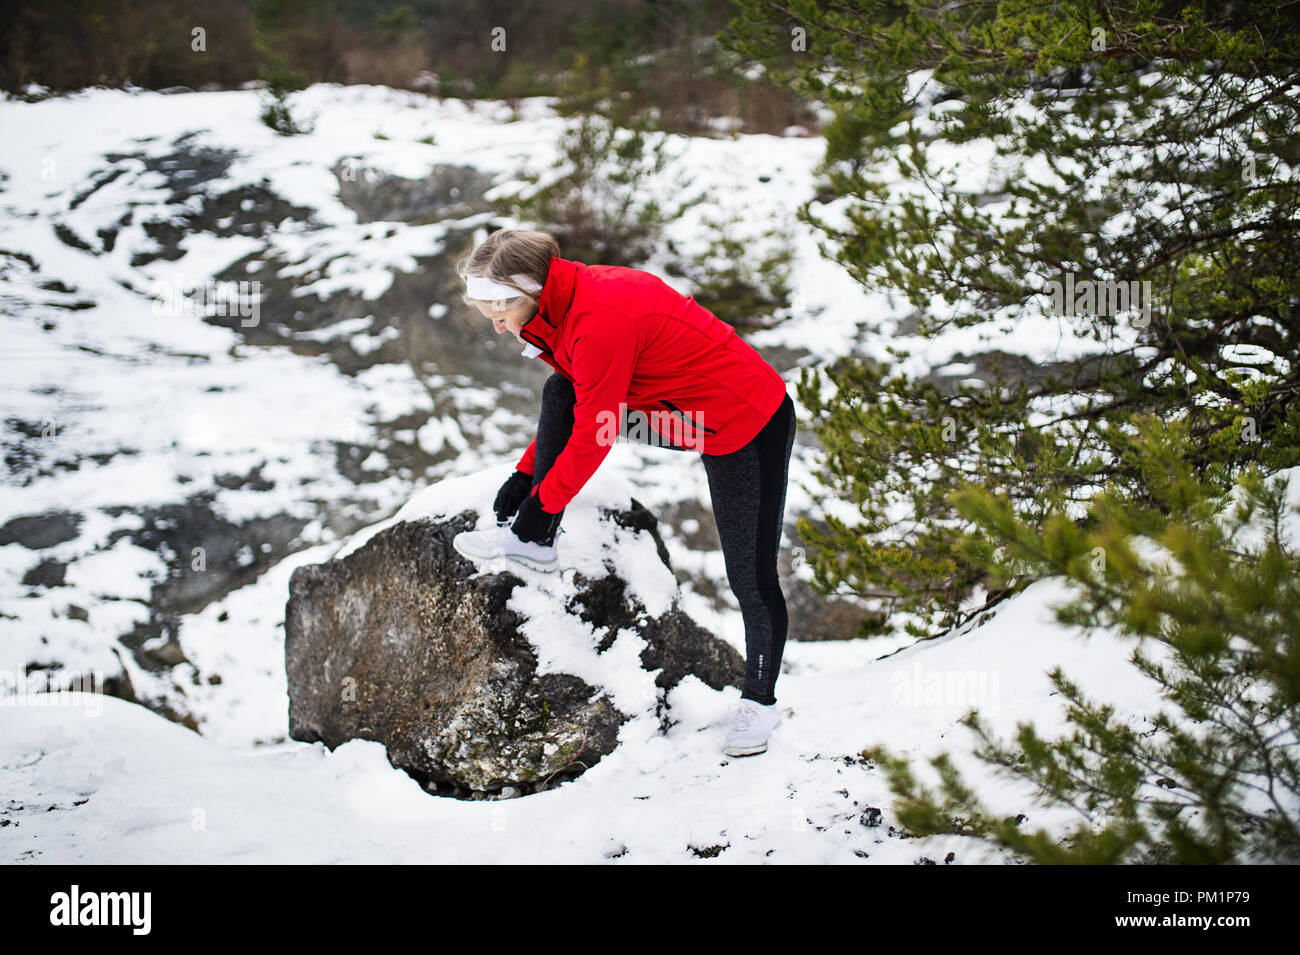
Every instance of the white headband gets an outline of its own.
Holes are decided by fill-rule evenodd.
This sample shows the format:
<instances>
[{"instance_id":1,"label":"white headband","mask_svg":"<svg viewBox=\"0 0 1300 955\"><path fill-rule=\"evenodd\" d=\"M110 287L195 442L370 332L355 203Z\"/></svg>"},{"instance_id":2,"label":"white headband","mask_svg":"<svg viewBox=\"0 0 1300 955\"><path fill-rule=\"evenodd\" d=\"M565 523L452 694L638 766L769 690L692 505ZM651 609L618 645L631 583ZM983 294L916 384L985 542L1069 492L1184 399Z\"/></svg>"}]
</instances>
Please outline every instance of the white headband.
<instances>
[{"instance_id":1,"label":"white headband","mask_svg":"<svg viewBox=\"0 0 1300 955\"><path fill-rule=\"evenodd\" d=\"M519 297L521 293L518 289L502 284L481 276L467 276L467 294L472 298L478 300L501 300ZM535 292L544 287L537 283L529 276L517 274L510 277L523 288L530 292Z\"/></svg>"}]
</instances>

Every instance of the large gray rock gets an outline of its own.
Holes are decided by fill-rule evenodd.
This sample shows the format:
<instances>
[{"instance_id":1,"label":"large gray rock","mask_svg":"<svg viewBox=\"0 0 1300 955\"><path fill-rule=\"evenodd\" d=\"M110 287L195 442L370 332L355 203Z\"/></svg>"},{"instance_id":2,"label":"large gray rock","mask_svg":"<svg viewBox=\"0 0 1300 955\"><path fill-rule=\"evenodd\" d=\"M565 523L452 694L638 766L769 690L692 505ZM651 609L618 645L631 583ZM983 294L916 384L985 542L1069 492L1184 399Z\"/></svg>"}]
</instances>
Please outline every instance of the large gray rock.
<instances>
[{"instance_id":1,"label":"large gray rock","mask_svg":"<svg viewBox=\"0 0 1300 955\"><path fill-rule=\"evenodd\" d=\"M524 794L581 774L616 748L619 729L633 714L618 710L606 690L572 674L539 671L537 652L520 630L525 620L506 604L523 581L512 572L482 572L451 547L452 537L477 525L472 509L448 518L425 517L393 524L344 557L293 571L285 624L291 738L334 746L358 738L383 742L391 762L437 793L478 798L510 787ZM651 618L615 572L595 579L573 572L571 593L562 610L582 632L596 635L590 654L602 654L627 629L645 641L639 661L663 692L690 673L715 689L742 684L743 660L737 650L703 630L676 606ZM649 534L664 565L668 556L649 512L634 500L630 510L600 512L610 538ZM657 693L654 716L667 728L666 692Z\"/></svg>"}]
</instances>

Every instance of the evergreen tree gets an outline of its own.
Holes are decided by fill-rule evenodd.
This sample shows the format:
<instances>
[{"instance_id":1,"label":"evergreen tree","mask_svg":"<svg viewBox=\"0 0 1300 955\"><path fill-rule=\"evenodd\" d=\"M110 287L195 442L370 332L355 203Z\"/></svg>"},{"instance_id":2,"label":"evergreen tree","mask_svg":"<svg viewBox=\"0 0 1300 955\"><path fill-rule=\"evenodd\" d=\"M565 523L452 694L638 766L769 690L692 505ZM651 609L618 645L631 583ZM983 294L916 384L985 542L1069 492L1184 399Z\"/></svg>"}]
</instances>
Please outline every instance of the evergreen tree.
<instances>
[{"instance_id":1,"label":"evergreen tree","mask_svg":"<svg viewBox=\"0 0 1300 955\"><path fill-rule=\"evenodd\" d=\"M1004 493L1018 516L1038 528L1061 500L1075 517L1107 482L1140 491L1140 474L1116 452L1130 414L1187 415L1189 463L1222 489L1250 462L1270 471L1300 462L1300 368L1300 85L1300 5L1250 0L1223 4L1157 0L1002 0L972 5L915 0L790 1L738 0L739 13L721 40L834 108L817 195L798 214L825 235L822 249L867 287L907 296L920 335L932 338L962 327L1006 335L1018 321L1054 314L1073 339L1091 343L1091 354L1064 354L1038 370L1008 360L982 383L947 387L858 359L802 373L799 391L827 451L821 479L852 514L831 508L824 527L800 521L818 586L878 599L883 630L890 611L909 611L908 630L921 635L964 622L1005 595L960 549L972 527L947 494L967 481ZM977 191L950 170L951 158L988 148L990 183ZM839 223L824 222L814 207L835 199ZM781 67L802 44L802 66Z\"/></svg>"},{"instance_id":2,"label":"evergreen tree","mask_svg":"<svg viewBox=\"0 0 1300 955\"><path fill-rule=\"evenodd\" d=\"M566 258L585 262L640 267L655 252L664 225L701 199L680 199L664 206L655 197L657 177L673 171L667 135L653 130L644 117L625 118L626 126L597 112L570 116L559 144L558 155L546 182L538 183L538 175L521 191L496 199L497 212L555 235ZM679 174L676 181L678 194L690 181Z\"/></svg>"},{"instance_id":3,"label":"evergreen tree","mask_svg":"<svg viewBox=\"0 0 1300 955\"><path fill-rule=\"evenodd\" d=\"M261 58L258 74L264 85L260 118L265 125L282 135L295 135L310 132L310 125L295 120L288 103L289 94L306 88L309 76L304 72L293 68L288 59L277 47L291 31L303 11L303 0L256 0L253 6L254 46Z\"/></svg>"},{"instance_id":4,"label":"evergreen tree","mask_svg":"<svg viewBox=\"0 0 1300 955\"><path fill-rule=\"evenodd\" d=\"M1074 585L1076 597L1056 609L1057 621L1086 631L1104 626L1137 641L1131 660L1174 708L1151 717L1151 731L1123 720L1104 702L1089 700L1058 667L1049 676L1066 702L1071 735L1042 739L1031 724L1022 723L1013 744L996 741L975 711L962 720L981 739L976 755L1009 777L1028 781L1043 805L1073 807L1084 820L1068 833L1023 832L1018 818L1000 818L985 809L946 754L931 761L941 780L938 794L918 783L906 760L875 746L862 754L886 768L901 823L917 834L956 833L980 838L1042 863L1188 863L1300 862L1300 530L1300 507L1287 505L1287 480L1248 466L1228 495L1188 464L1195 446L1188 415L1166 423L1154 418L1134 419L1134 440L1122 439L1124 464L1139 473L1145 492L1137 495L1113 485L1093 500L1082 523L1056 510L1037 527L1017 517L1011 499L971 485L953 494L953 505L980 529L965 541L965 557L1011 590L1045 574L1061 574ZM1288 476L1300 487L1300 469Z\"/></svg>"},{"instance_id":5,"label":"evergreen tree","mask_svg":"<svg viewBox=\"0 0 1300 955\"><path fill-rule=\"evenodd\" d=\"M259 70L259 77L265 84L262 97L261 122L281 135L296 135L311 132L311 124L295 119L288 103L290 93L306 88L306 75L289 67L281 54L269 53L269 59Z\"/></svg>"},{"instance_id":6,"label":"evergreen tree","mask_svg":"<svg viewBox=\"0 0 1300 955\"><path fill-rule=\"evenodd\" d=\"M733 326L742 335L775 327L791 316L792 266L796 252L788 225L780 221L762 228L757 227L752 212L735 209L716 216L707 214L702 217L703 233L708 247L696 257L678 254L667 269L692 281L692 296L721 320Z\"/></svg>"}]
</instances>

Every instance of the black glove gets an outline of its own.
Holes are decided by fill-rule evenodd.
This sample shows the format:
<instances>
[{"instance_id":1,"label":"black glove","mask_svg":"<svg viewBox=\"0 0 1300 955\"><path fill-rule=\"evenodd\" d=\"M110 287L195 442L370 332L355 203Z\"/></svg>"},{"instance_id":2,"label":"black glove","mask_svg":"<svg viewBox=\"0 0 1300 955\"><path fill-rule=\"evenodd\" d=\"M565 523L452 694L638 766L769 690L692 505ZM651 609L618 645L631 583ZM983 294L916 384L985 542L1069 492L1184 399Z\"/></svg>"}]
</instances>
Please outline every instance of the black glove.
<instances>
[{"instance_id":1,"label":"black glove","mask_svg":"<svg viewBox=\"0 0 1300 955\"><path fill-rule=\"evenodd\" d=\"M539 498L536 494L529 494L519 506L517 515L512 527L513 532L521 540L551 546L563 515L564 511L552 514L543 510Z\"/></svg>"},{"instance_id":2,"label":"black glove","mask_svg":"<svg viewBox=\"0 0 1300 955\"><path fill-rule=\"evenodd\" d=\"M494 503L494 510L499 525L505 525L513 517L522 501L529 495L532 487L533 476L516 470L506 481L499 490Z\"/></svg>"}]
</instances>

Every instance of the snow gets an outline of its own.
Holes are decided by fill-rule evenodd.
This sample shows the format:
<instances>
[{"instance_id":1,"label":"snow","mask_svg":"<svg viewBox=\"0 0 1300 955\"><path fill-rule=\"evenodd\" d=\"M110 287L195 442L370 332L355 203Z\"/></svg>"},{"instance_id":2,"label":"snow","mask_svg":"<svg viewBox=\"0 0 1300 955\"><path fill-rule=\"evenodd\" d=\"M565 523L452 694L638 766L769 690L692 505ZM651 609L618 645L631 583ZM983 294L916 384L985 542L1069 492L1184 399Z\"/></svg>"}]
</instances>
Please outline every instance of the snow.
<instances>
[{"instance_id":1,"label":"snow","mask_svg":"<svg viewBox=\"0 0 1300 955\"><path fill-rule=\"evenodd\" d=\"M381 744L356 740L335 749L288 740L283 611L293 569L344 555L395 521L474 508L486 523L495 489L518 461L531 421L498 404L501 395L457 374L417 376L406 364L377 364L347 376L323 357L249 345L238 331L155 309L162 285L198 286L259 248L304 290L375 297L442 244L446 224L362 223L337 197L336 163L416 178L440 163L473 163L507 193L550 167L564 122L546 97L505 104L441 100L379 87L319 84L293 96L293 109L316 124L308 136L280 137L260 124L255 90L170 95L98 89L31 103L1 102L0 248L30 254L40 271L9 263L0 274L0 386L6 417L40 424L39 479L0 485L0 525L17 516L72 510L80 519L75 538L36 553L19 543L0 545L0 677L0 784L6 793L0 851L3 862L507 862L910 863L955 852L958 864L1002 859L958 838L897 839L884 775L857 760L875 742L919 760L949 748L994 808L1046 827L1074 819L1033 807L1024 788L993 777L965 752L970 738L955 722L975 704L1005 736L1023 719L1049 734L1063 713L1045 675L1054 665L1134 718L1152 711L1153 691L1125 661L1131 645L1103 632L1086 640L1052 623L1048 606L1065 595L1060 581L1040 581L969 632L921 643L905 638L787 642L778 694L782 720L765 755L730 760L719 751L739 695L688 678L670 693L672 728L660 735L636 636L622 633L604 655L584 652L582 625L558 611L573 582L523 569L513 601L544 670L566 670L604 687L635 718L623 727L619 749L577 780L523 799L470 802L432 797L388 763ZM788 218L793 201L811 195L821 138L790 135L673 140L693 191L710 198L668 226L667 237L686 250L702 248L704 219L738 215L742 230L784 221L795 250L792 319L752 341L807 350L810 365L857 350L883 361L892 347L912 352L903 370L967 375L973 367L955 356L994 347L1040 360L1102 345L1070 339L1059 316L1007 315L996 338L957 329L932 342L892 332L912 308L899 295L865 289L821 253L816 233ZM167 572L166 556L129 543L143 508L177 503L197 489L214 490L213 512L236 522L277 514L308 519L298 551L184 619L182 681L173 685L140 667L117 639L148 618L149 587ZM611 559L651 614L663 613L676 585L649 543L598 526L598 507L710 501L705 473L695 457L619 443L570 509L559 543L571 567L589 574ZM287 219L266 238L187 234L178 260L132 265L132 255L157 248L140 223L179 214L164 177L145 168L187 134L196 147L236 153L211 190L257 185L312 212L311 227ZM332 466L338 443L370 446L379 424L436 410L438 414L392 439L455 455L424 473L354 484ZM691 575L680 604L703 626L742 651L745 631L734 601L719 611L693 584L726 585L721 551L692 548L665 526L672 564ZM32 692L25 667L58 661L66 674L125 672L138 692L191 714L199 734L116 696ZM398 334L366 313L296 337L370 354ZM810 511L815 455L797 444L790 468L787 516ZM337 502L344 513L388 515L344 541L327 537L315 502ZM975 151L934 156L974 191L996 174ZM65 587L35 588L20 583L37 558L67 562ZM91 247L130 211L112 250L94 255L58 239L56 221ZM271 489L216 488L213 479L258 468ZM390 458L381 445L360 464L382 474ZM884 809L879 828L858 822L867 806ZM678 186L668 181L650 186L666 204ZM121 173L79 202L78 197L108 172ZM430 322L446 319L447 305L432 302ZM708 861L689 850L728 845ZM902 196L895 169L878 173Z\"/></svg>"},{"instance_id":2,"label":"snow","mask_svg":"<svg viewBox=\"0 0 1300 955\"><path fill-rule=\"evenodd\" d=\"M1051 624L1048 607L1065 593L1055 581L1041 581L971 633L917 644L882 659L862 641L787 644L779 704L783 720L764 755L730 760L719 753L739 691L715 692L689 676L668 697L675 725L663 736L644 718L623 725L618 749L574 782L521 799L472 801L435 798L388 764L382 744L357 739L335 748L289 741L248 746L194 733L140 706L90 693L66 693L52 705L17 705L13 696L0 709L0 763L15 824L0 830L0 856L9 862L138 864L161 861L195 863L676 863L705 861L690 850L726 845L710 864L914 863L922 856L941 861L951 850L957 863L1006 861L1003 855L956 837L897 839L883 773L856 760L863 748L880 742L919 761L948 748L995 812L1026 814L1029 828L1071 822L1063 809L1039 810L1022 784L1001 780L965 752L972 740L956 722L973 703L1004 738L1024 719L1048 733L1065 725L1045 673L1058 663L1089 692L1102 691L1123 716L1151 711L1152 687L1124 661L1130 645L1111 636L1071 637ZM622 705L649 705L649 697L631 698L617 682L636 672L636 645L622 636L605 656ZM412 502L410 514L440 510L470 491L472 477L445 482L446 504L436 504L434 487ZM527 631L549 665L572 663L557 633L538 626ZM531 578L515 595L519 606L547 613L546 583ZM275 700L282 720L288 704L279 670L258 688L258 709ZM867 828L859 820L867 806L883 809L881 825ZM601 495L617 498L615 482L602 482Z\"/></svg>"}]
</instances>

